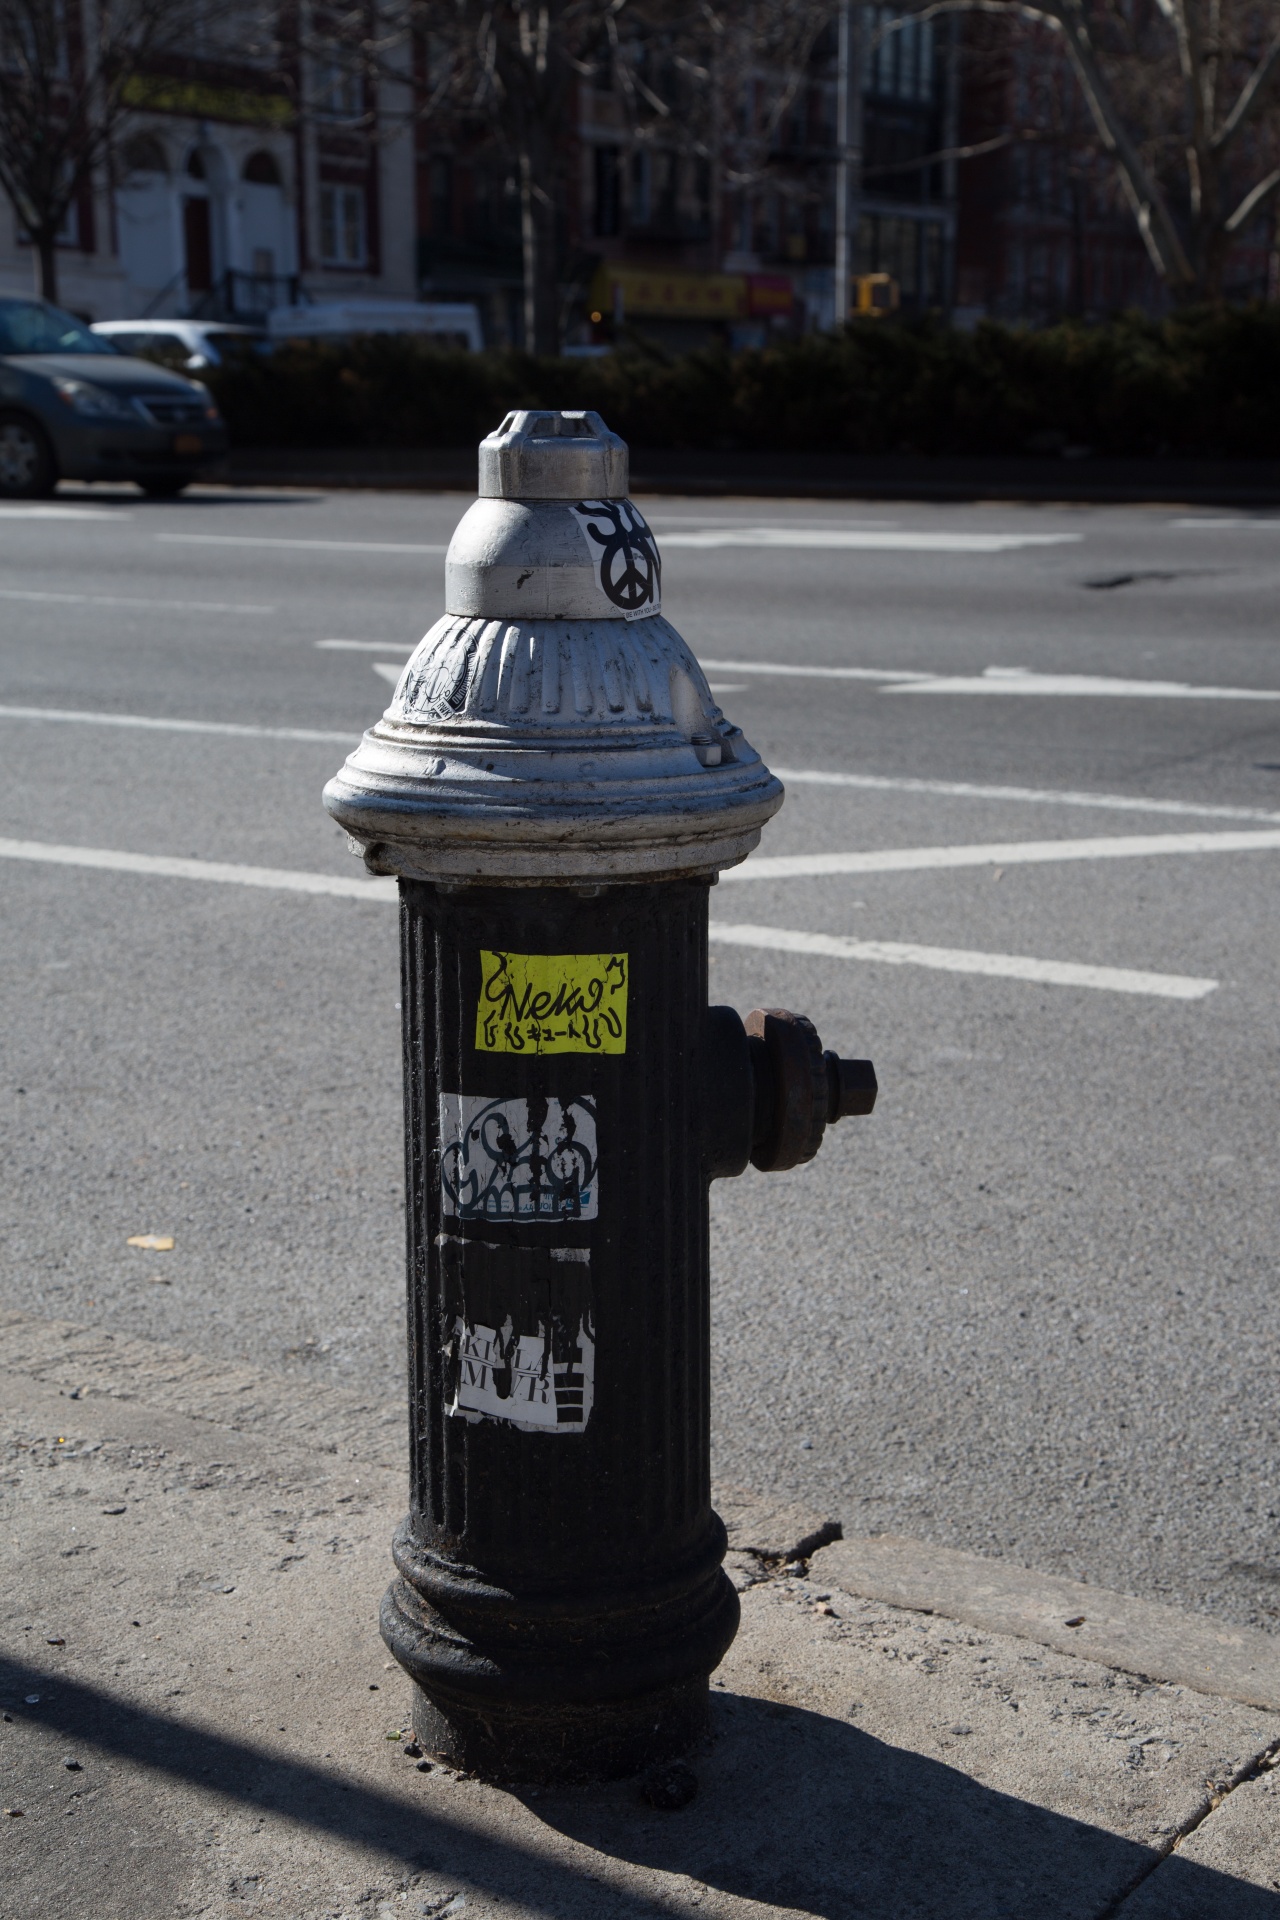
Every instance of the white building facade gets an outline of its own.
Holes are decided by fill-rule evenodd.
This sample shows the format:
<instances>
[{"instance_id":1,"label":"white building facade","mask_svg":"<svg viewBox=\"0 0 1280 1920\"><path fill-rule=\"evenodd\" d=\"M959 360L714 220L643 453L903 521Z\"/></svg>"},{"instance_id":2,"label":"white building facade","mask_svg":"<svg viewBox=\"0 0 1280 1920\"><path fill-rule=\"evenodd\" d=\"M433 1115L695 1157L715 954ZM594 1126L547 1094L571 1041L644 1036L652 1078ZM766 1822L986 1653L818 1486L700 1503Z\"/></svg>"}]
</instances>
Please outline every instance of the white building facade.
<instances>
[{"instance_id":1,"label":"white building facade","mask_svg":"<svg viewBox=\"0 0 1280 1920\"><path fill-rule=\"evenodd\" d=\"M301 297L413 297L416 291L414 164L409 88L393 81L364 79L299 55L296 86L221 58L184 61L182 72L137 78L130 89L137 104L117 143L110 170L102 169L70 215L58 251L59 304L92 320L183 314L245 321ZM36 287L34 253L8 200L0 200L0 295L30 294Z\"/></svg>"}]
</instances>

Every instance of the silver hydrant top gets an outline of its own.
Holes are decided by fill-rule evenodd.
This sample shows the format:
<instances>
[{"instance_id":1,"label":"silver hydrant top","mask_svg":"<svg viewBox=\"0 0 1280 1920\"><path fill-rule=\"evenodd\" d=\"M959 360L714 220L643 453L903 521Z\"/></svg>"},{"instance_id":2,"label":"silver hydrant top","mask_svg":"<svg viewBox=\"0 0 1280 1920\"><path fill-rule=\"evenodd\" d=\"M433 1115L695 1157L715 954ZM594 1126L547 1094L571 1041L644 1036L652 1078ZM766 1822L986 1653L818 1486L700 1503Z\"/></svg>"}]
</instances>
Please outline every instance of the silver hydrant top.
<instances>
[{"instance_id":1,"label":"silver hydrant top","mask_svg":"<svg viewBox=\"0 0 1280 1920\"><path fill-rule=\"evenodd\" d=\"M628 448L593 412L514 412L480 444L480 495L456 528L446 559L446 610L410 658L388 709L325 789L324 802L375 872L437 880L516 884L578 884L713 871L745 859L783 798L782 786L720 710L691 651L661 613L661 561L654 535L627 495Z\"/></svg>"}]
</instances>

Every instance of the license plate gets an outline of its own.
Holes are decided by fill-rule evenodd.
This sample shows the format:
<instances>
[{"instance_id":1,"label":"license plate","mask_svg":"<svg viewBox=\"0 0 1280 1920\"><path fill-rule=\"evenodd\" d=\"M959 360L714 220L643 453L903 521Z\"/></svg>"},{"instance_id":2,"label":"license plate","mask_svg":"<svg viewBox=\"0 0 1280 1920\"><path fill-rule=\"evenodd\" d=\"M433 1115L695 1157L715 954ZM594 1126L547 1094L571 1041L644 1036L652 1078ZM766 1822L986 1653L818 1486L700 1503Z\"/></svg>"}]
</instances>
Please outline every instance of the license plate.
<instances>
[{"instance_id":1,"label":"license plate","mask_svg":"<svg viewBox=\"0 0 1280 1920\"><path fill-rule=\"evenodd\" d=\"M174 436L173 451L181 455L194 455L203 451L203 442L200 436L193 434L178 434Z\"/></svg>"}]
</instances>

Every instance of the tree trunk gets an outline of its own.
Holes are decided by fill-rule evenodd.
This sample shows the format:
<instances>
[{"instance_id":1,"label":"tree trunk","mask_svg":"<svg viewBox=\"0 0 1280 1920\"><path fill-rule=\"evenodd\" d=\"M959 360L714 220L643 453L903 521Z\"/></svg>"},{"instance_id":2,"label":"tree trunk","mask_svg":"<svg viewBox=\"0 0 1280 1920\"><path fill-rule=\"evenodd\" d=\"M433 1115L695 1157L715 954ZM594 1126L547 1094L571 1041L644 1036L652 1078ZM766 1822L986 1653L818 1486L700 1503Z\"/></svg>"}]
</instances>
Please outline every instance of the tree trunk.
<instances>
[{"instance_id":1,"label":"tree trunk","mask_svg":"<svg viewBox=\"0 0 1280 1920\"><path fill-rule=\"evenodd\" d=\"M549 167L537 164L544 157L545 145L536 135L526 144L520 156L524 298L524 343L526 350L539 355L556 355L560 350L554 197L549 189Z\"/></svg>"},{"instance_id":2,"label":"tree trunk","mask_svg":"<svg viewBox=\"0 0 1280 1920\"><path fill-rule=\"evenodd\" d=\"M32 235L36 284L37 292L47 301L56 304L58 299L56 234L50 229L45 228Z\"/></svg>"}]
</instances>

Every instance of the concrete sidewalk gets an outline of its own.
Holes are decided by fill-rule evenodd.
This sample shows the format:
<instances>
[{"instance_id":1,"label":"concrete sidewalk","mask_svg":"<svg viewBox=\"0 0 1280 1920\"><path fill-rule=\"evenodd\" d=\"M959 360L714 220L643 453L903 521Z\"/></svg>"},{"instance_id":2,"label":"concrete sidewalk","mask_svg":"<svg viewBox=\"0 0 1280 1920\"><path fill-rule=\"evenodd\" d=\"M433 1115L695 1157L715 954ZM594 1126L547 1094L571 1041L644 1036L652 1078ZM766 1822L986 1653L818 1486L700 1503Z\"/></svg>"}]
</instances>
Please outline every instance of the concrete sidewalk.
<instances>
[{"instance_id":1,"label":"concrete sidewalk","mask_svg":"<svg viewBox=\"0 0 1280 1920\"><path fill-rule=\"evenodd\" d=\"M0 1914L102 1920L270 1914L297 1920L463 1914L475 1920L801 1915L840 1920L1280 1920L1280 1643L1265 1635L907 1541L835 1541L831 1521L720 1489L743 1599L743 1629L714 1685L714 1735L694 1761L701 1791L681 1812L655 1812L630 1784L594 1791L501 1792L428 1765L407 1747L408 1684L378 1640L375 1611L389 1573L388 1538L404 1499L401 1413L334 1392L67 1325L0 1316L0 1362L7 1447L3 1619Z\"/></svg>"}]
</instances>

